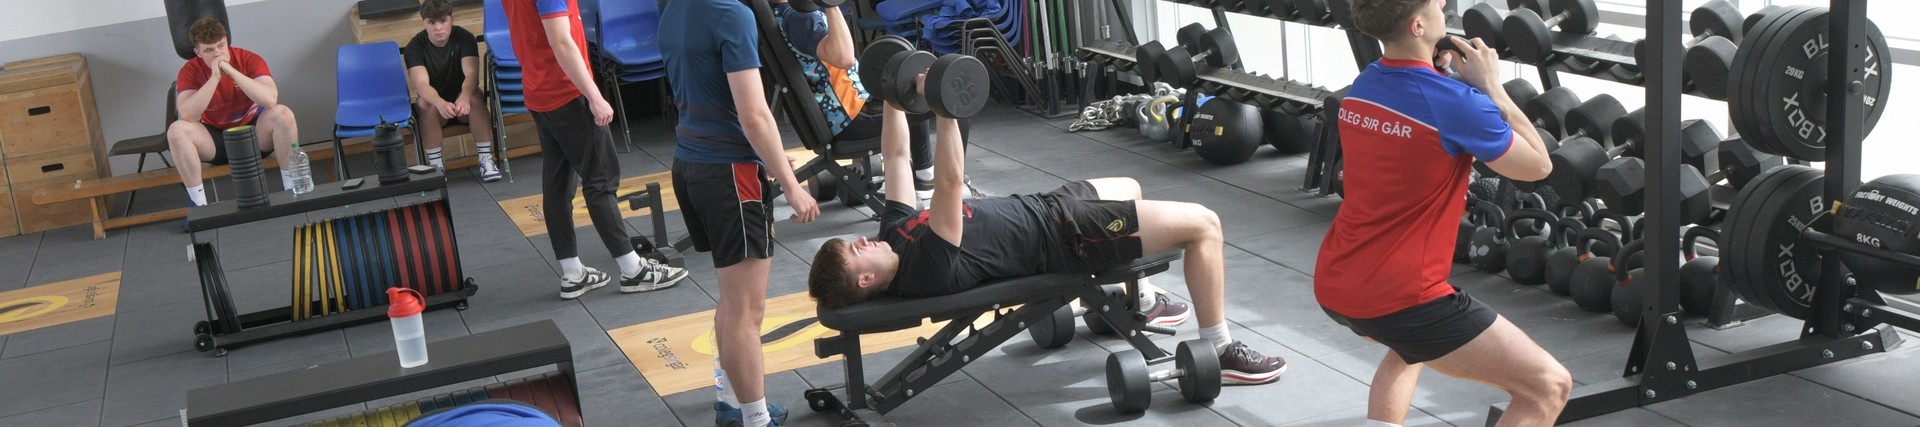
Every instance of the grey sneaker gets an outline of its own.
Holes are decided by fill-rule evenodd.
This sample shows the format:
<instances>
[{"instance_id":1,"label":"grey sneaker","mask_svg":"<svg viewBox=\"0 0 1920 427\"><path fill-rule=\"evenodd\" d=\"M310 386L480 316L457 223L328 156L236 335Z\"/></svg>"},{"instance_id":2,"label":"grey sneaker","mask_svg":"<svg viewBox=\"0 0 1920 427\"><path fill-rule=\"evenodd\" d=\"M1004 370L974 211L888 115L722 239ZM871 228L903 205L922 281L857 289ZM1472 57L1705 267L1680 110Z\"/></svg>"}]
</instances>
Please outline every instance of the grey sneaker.
<instances>
[{"instance_id":1,"label":"grey sneaker","mask_svg":"<svg viewBox=\"0 0 1920 427\"><path fill-rule=\"evenodd\" d=\"M1240 384L1244 385L1263 384L1275 381L1286 371L1288 364L1284 358L1264 355L1252 349L1242 341L1235 341L1219 353L1222 383L1230 385Z\"/></svg>"},{"instance_id":2,"label":"grey sneaker","mask_svg":"<svg viewBox=\"0 0 1920 427\"><path fill-rule=\"evenodd\" d=\"M589 291L602 287L611 282L611 276L592 268L588 267L580 279L576 280L562 280L560 297L564 299L575 299Z\"/></svg>"},{"instance_id":3,"label":"grey sneaker","mask_svg":"<svg viewBox=\"0 0 1920 427\"><path fill-rule=\"evenodd\" d=\"M651 291L671 287L689 275L684 268L673 267L649 258L644 258L640 273L633 277L625 277L621 279L620 291L624 293L631 293Z\"/></svg>"}]
</instances>

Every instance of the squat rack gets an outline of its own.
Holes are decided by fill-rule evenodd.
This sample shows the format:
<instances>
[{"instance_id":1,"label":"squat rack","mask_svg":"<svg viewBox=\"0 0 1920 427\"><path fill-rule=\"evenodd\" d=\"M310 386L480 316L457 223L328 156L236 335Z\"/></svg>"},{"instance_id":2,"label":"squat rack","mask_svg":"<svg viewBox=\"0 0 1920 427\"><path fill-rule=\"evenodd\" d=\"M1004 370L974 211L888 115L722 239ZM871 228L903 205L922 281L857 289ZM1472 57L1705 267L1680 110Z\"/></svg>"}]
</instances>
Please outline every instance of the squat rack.
<instances>
[{"instance_id":1,"label":"squat rack","mask_svg":"<svg viewBox=\"0 0 1920 427\"><path fill-rule=\"evenodd\" d=\"M1650 2L1646 16L1647 39L1654 50L1643 66L1649 148L1646 153L1646 280L1659 285L1641 288L1643 301L1649 301L1621 378L1577 388L1556 423L1564 423L1689 396L1702 392L1878 352L1901 341L1891 328L1865 329L1855 325L1882 322L1909 328L1920 324L1915 315L1862 298L1876 291L1870 287L1854 286L1838 256L1825 256L1815 294L1815 309L1803 325L1801 338L1735 354L1712 366L1700 366L1680 319L1678 279L1679 275L1680 191L1675 183L1680 172L1681 156L1679 145L1659 142L1680 140L1681 52L1679 41L1683 39L1681 2ZM1865 59L1866 0L1831 0L1828 65L1834 74L1827 83L1828 105L1827 130L1824 201L1846 200L1860 180L1861 143L1865 133L1863 94L1852 90L1852 84L1865 77L1865 70L1852 67ZM1920 269L1920 257L1876 250L1831 236L1831 221L1816 223L1802 238L1826 251L1845 251L1866 254ZM1493 425L1506 410L1506 403L1491 407L1487 425Z\"/></svg>"}]
</instances>

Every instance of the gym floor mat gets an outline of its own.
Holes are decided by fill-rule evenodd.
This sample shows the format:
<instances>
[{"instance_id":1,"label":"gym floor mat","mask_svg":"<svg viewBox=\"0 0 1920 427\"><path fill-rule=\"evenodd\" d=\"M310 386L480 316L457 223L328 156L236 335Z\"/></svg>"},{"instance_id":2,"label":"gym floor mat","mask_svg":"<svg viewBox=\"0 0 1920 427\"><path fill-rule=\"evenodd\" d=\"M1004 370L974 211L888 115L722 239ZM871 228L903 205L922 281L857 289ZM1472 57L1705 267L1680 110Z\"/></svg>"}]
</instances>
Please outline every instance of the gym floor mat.
<instances>
[{"instance_id":1,"label":"gym floor mat","mask_svg":"<svg viewBox=\"0 0 1920 427\"><path fill-rule=\"evenodd\" d=\"M121 276L120 271L102 274L5 292L0 292L0 336L115 314Z\"/></svg>"},{"instance_id":2,"label":"gym floor mat","mask_svg":"<svg viewBox=\"0 0 1920 427\"><path fill-rule=\"evenodd\" d=\"M543 211L542 195L536 194L500 201L500 205L526 238L547 234ZM662 208L667 211L677 210L678 206L673 191L670 171L630 177L620 180L618 194L623 194L644 189L650 182L660 184L663 193ZM583 195L577 191L572 202L573 206L574 224L578 226L589 226L591 222ZM799 148L786 151L793 158L795 167L803 165L815 157L814 153L803 148ZM620 211L623 218L637 218L651 213L643 210L631 210L621 207Z\"/></svg>"}]
</instances>

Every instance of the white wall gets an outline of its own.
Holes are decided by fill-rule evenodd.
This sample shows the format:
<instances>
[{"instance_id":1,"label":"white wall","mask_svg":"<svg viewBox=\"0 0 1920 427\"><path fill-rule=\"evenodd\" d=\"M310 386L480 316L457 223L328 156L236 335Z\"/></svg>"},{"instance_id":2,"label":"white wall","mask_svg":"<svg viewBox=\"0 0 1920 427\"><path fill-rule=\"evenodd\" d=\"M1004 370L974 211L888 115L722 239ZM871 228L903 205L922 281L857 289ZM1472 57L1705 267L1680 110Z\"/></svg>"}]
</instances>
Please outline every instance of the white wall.
<instances>
[{"instance_id":1,"label":"white wall","mask_svg":"<svg viewBox=\"0 0 1920 427\"><path fill-rule=\"evenodd\" d=\"M28 0L0 0L0 6L4 6L6 13L0 13L0 42L161 17L165 17L165 0L60 0L50 1ZM266 0L227 0L225 4L229 7Z\"/></svg>"},{"instance_id":2,"label":"white wall","mask_svg":"<svg viewBox=\"0 0 1920 427\"><path fill-rule=\"evenodd\" d=\"M1271 19L1228 13L1230 27L1239 41L1243 60L1248 70L1335 89L1348 85L1359 73L1343 32L1326 28L1287 23ZM1909 137L1915 129L1908 119L1920 116L1920 85L1893 83L1881 121L1863 145L1862 177L1866 179L1897 173L1920 173L1913 159L1920 159L1920 146ZM1869 2L1869 18L1874 18L1894 48L1920 49L1920 26L1906 26L1904 21L1888 18L1920 16L1920 2ZM1194 21L1213 28L1214 22L1210 10L1163 1L1155 2L1157 20L1142 40L1172 40L1178 28ZM1631 110L1644 106L1645 88L1561 73L1561 83L1585 97L1605 92L1617 98ZM1723 134L1729 133L1725 102L1683 95L1682 117L1710 120ZM1830 0L1739 0L1743 13L1752 13L1769 4L1798 4L1826 6ZM1597 34L1615 34L1630 41L1644 37L1644 30L1638 26L1601 25ZM1602 11L1642 15L1638 2L1602 1L1598 4ZM1509 64L1502 79L1524 77L1538 85L1537 72L1530 66ZM1920 66L1895 65L1892 76L1920 76ZM1683 10L1690 10L1707 0L1684 0ZM1920 77L1901 77L1898 81L1911 82ZM1504 9L1505 1L1494 1L1495 6ZM1470 4L1475 0L1461 0Z\"/></svg>"}]
</instances>

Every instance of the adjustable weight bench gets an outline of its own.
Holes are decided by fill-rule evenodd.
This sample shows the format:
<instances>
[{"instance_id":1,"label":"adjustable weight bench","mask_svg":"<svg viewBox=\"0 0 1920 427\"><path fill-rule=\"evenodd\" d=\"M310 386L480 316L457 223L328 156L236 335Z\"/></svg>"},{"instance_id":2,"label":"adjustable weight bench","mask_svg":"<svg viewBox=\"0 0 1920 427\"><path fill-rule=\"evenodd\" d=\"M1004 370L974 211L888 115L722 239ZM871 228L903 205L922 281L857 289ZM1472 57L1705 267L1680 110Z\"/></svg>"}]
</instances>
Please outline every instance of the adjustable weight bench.
<instances>
[{"instance_id":1,"label":"adjustable weight bench","mask_svg":"<svg viewBox=\"0 0 1920 427\"><path fill-rule=\"evenodd\" d=\"M1092 274L1056 273L992 281L958 294L920 298L881 296L840 309L818 309L817 316L822 325L838 331L841 335L815 339L816 357L842 356L847 380L845 400L822 387L804 392L811 409L818 412L836 412L851 425L883 425L879 418L1024 330L1043 348L1058 348L1070 341L1074 333L1074 317L1079 313L1096 333L1117 332L1148 360L1168 360L1173 357L1140 331L1171 335L1174 329L1149 325L1137 306L1138 280L1167 270L1183 254L1175 251L1148 256ZM919 340L918 347L874 384L865 384L860 335L896 331L920 326L922 322L949 322L931 337ZM975 327L976 321L990 314L991 321L983 327ZM1069 305L1074 299L1083 302L1080 311Z\"/></svg>"}]
</instances>

